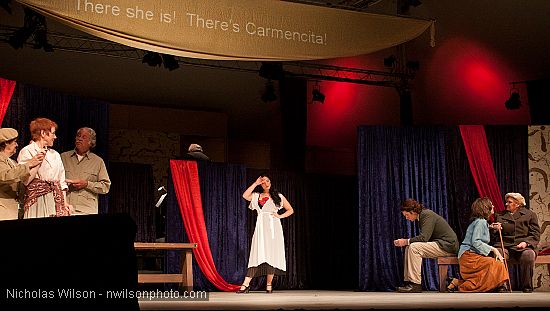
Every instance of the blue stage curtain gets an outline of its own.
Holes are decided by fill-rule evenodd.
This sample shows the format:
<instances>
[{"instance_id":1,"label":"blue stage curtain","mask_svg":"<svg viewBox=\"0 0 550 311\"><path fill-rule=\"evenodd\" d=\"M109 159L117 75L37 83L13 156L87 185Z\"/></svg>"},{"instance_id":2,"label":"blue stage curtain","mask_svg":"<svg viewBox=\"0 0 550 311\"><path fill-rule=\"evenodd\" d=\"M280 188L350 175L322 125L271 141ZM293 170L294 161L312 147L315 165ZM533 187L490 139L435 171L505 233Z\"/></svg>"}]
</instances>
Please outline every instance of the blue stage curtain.
<instances>
[{"instance_id":1,"label":"blue stage curtain","mask_svg":"<svg viewBox=\"0 0 550 311\"><path fill-rule=\"evenodd\" d=\"M528 155L528 127L519 125L515 126L489 125L491 126L485 126L485 130L489 147L493 161L495 172L502 194L502 199L504 202L504 195L509 192L517 192L522 194L528 202L529 192L529 178Z\"/></svg>"},{"instance_id":2,"label":"blue stage curtain","mask_svg":"<svg viewBox=\"0 0 550 311\"><path fill-rule=\"evenodd\" d=\"M73 149L77 130L81 127L91 127L97 132L97 145L92 152L102 157L109 171L108 151L109 139L109 104L98 100L83 98L76 95L71 95L43 88L28 85L18 82L5 116L2 126L15 128L19 132L18 143L20 147L26 146L31 140L29 125L32 120L38 117L49 118L58 124L58 129L56 133L57 139L53 148L60 153ZM108 209L108 198L104 195L100 195L99 207L100 213L106 213Z\"/></svg>"},{"instance_id":3,"label":"blue stage curtain","mask_svg":"<svg viewBox=\"0 0 550 311\"><path fill-rule=\"evenodd\" d=\"M249 242L247 236L247 203L242 197L242 192L248 187L245 183L246 171L244 166L219 163L202 162L198 161L198 166L202 200L205 220L211 252L217 269L221 276L228 282L234 284L241 284L247 269ZM166 203L166 242L189 242L184 230L182 218L175 194L171 173L168 179ZM202 274L199 266L193 260L194 290L218 291ZM180 252L167 252L165 270L169 273L176 273L180 271L181 261Z\"/></svg>"},{"instance_id":4,"label":"blue stage curtain","mask_svg":"<svg viewBox=\"0 0 550 311\"><path fill-rule=\"evenodd\" d=\"M155 189L152 166L147 164L112 162L110 169L110 177L113 184L117 186L111 188L111 193L109 197L111 207L108 213L122 213L129 214L136 224L137 230L135 242L154 242L156 237L155 222L155 209L153 196Z\"/></svg>"},{"instance_id":5,"label":"blue stage curtain","mask_svg":"<svg viewBox=\"0 0 550 311\"><path fill-rule=\"evenodd\" d=\"M412 127L365 126L358 129L358 173L359 195L359 290L390 291L401 285L403 280L403 249L393 246L393 239L416 236L419 232L416 224L405 220L400 211L400 204L405 198L413 197L447 220L447 198L444 129L437 127L424 128ZM424 260L422 271L422 281L425 290L438 290L436 260Z\"/></svg>"}]
</instances>

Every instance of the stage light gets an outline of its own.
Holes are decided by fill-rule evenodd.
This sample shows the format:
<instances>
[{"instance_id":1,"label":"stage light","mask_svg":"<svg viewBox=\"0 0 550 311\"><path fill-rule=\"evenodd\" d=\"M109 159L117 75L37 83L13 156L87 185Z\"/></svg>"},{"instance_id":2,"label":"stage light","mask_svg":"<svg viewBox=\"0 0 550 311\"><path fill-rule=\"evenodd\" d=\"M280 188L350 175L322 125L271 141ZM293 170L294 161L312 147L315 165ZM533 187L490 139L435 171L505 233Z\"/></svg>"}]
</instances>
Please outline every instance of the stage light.
<instances>
[{"instance_id":1,"label":"stage light","mask_svg":"<svg viewBox=\"0 0 550 311\"><path fill-rule=\"evenodd\" d=\"M519 89L515 85L522 82L513 82L511 83L510 96L507 101L506 99L505 106L508 110L515 110L520 108L521 104Z\"/></svg>"},{"instance_id":2,"label":"stage light","mask_svg":"<svg viewBox=\"0 0 550 311\"><path fill-rule=\"evenodd\" d=\"M153 52L147 52L144 56L142 60L142 63L146 63L150 66L156 67L155 66L161 67L160 66L162 63L162 59L159 53Z\"/></svg>"},{"instance_id":3,"label":"stage light","mask_svg":"<svg viewBox=\"0 0 550 311\"><path fill-rule=\"evenodd\" d=\"M312 93L312 101L313 103L317 102L321 104L323 104L325 100L325 95L321 92L320 87L318 84L318 82L317 81L313 88Z\"/></svg>"},{"instance_id":4,"label":"stage light","mask_svg":"<svg viewBox=\"0 0 550 311\"><path fill-rule=\"evenodd\" d=\"M272 102L273 101L277 100L277 95L276 95L274 86L272 81L270 79L266 84L264 93L262 94L261 99L264 103Z\"/></svg>"},{"instance_id":5,"label":"stage light","mask_svg":"<svg viewBox=\"0 0 550 311\"><path fill-rule=\"evenodd\" d=\"M408 13L409 10L411 6L416 7L417 7L422 4L422 2L418 0L401 0L400 5L400 13L403 14Z\"/></svg>"},{"instance_id":6,"label":"stage light","mask_svg":"<svg viewBox=\"0 0 550 311\"><path fill-rule=\"evenodd\" d=\"M270 80L281 80L284 76L283 66L281 62L262 62L262 64L259 70L259 75L264 78Z\"/></svg>"},{"instance_id":7,"label":"stage light","mask_svg":"<svg viewBox=\"0 0 550 311\"><path fill-rule=\"evenodd\" d=\"M8 40L9 44L15 49L19 49L23 47L25 43L29 38L32 34L33 30L23 27L21 27L21 28L17 30L12 34Z\"/></svg>"},{"instance_id":8,"label":"stage light","mask_svg":"<svg viewBox=\"0 0 550 311\"><path fill-rule=\"evenodd\" d=\"M420 70L419 69L419 61L407 61L406 66L409 70L416 71Z\"/></svg>"},{"instance_id":9,"label":"stage light","mask_svg":"<svg viewBox=\"0 0 550 311\"><path fill-rule=\"evenodd\" d=\"M9 44L15 49L22 48L31 36L33 37L33 43L32 47L36 49L43 49L47 52L53 52L53 46L47 42L47 30L46 21L44 16L28 8L25 8L24 25L13 33L8 40Z\"/></svg>"},{"instance_id":10,"label":"stage light","mask_svg":"<svg viewBox=\"0 0 550 311\"><path fill-rule=\"evenodd\" d=\"M384 59L384 66L387 67L393 67L396 63L397 60L395 56L393 55L390 56Z\"/></svg>"},{"instance_id":11,"label":"stage light","mask_svg":"<svg viewBox=\"0 0 550 311\"><path fill-rule=\"evenodd\" d=\"M164 67L170 71L172 71L179 68L179 66L178 62L173 55L162 54L162 60L164 64Z\"/></svg>"},{"instance_id":12,"label":"stage light","mask_svg":"<svg viewBox=\"0 0 550 311\"><path fill-rule=\"evenodd\" d=\"M506 100L505 105L505 107L509 110L515 110L520 108L521 104L520 96L518 92L516 91L517 92L512 92L508 100Z\"/></svg>"},{"instance_id":13,"label":"stage light","mask_svg":"<svg viewBox=\"0 0 550 311\"><path fill-rule=\"evenodd\" d=\"M12 14L12 11L10 5L11 0L0 0L0 7L1 7L5 10L10 14Z\"/></svg>"}]
</instances>

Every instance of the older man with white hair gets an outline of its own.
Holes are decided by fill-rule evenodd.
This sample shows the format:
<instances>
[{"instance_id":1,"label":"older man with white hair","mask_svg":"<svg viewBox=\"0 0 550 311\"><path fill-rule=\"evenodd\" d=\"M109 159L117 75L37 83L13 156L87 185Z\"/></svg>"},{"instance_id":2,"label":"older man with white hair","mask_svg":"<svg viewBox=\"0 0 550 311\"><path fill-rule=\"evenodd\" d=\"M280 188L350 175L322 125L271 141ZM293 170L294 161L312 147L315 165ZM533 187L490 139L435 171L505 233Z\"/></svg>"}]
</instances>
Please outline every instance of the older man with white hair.
<instances>
[{"instance_id":1,"label":"older man with white hair","mask_svg":"<svg viewBox=\"0 0 550 311\"><path fill-rule=\"evenodd\" d=\"M75 142L75 149L61 154L61 158L65 169L66 181L69 185L69 190L67 193L67 200L73 206L75 214L98 214L98 194L105 194L109 192L111 183L103 159L90 151L96 144L96 133L92 128L84 127L77 131Z\"/></svg>"},{"instance_id":2,"label":"older man with white hair","mask_svg":"<svg viewBox=\"0 0 550 311\"><path fill-rule=\"evenodd\" d=\"M533 280L534 264L536 257L536 247L540 239L540 229L536 213L526 208L525 198L520 193L507 193L505 196L506 206L506 210L500 212L495 214L495 222L489 227L495 229L493 239L495 247L501 252L503 243L505 254L502 255L507 259L512 258L518 262L520 266L520 278L519 283L520 289L524 292L529 293L533 291ZM502 245L497 230L502 229Z\"/></svg>"}]
</instances>

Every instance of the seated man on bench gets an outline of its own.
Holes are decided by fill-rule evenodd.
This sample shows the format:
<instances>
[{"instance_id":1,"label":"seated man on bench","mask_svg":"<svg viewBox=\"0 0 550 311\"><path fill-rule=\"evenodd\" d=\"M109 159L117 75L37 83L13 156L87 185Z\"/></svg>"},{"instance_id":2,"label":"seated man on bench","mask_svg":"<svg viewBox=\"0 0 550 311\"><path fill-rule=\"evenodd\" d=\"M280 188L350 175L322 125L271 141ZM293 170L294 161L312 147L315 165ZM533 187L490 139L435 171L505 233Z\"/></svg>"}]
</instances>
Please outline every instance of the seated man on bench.
<instances>
[{"instance_id":1,"label":"seated man on bench","mask_svg":"<svg viewBox=\"0 0 550 311\"><path fill-rule=\"evenodd\" d=\"M407 220L412 221L418 220L420 225L420 235L409 239L400 239L394 240L394 245L400 247L405 247L404 270L404 286L398 287L397 291L404 293L417 293L422 291L421 278L422 258L435 258L441 256L454 256L457 254L459 242L455 233L446 221L441 216L430 210L425 208L422 204L413 199L406 199L401 206L401 211L403 215Z\"/></svg>"},{"instance_id":2,"label":"seated man on bench","mask_svg":"<svg viewBox=\"0 0 550 311\"><path fill-rule=\"evenodd\" d=\"M498 231L500 228L502 231L502 238L505 250L503 256L507 259L511 258L517 261L520 266L520 278L519 285L521 290L526 293L531 293L533 290L533 277L536 255L536 248L540 238L540 228L538 222L537 215L526 207L526 203L524 197L518 193L507 193L505 196L506 206L506 210L495 214L495 222L490 225L493 235L494 246L500 251L502 247Z\"/></svg>"}]
</instances>

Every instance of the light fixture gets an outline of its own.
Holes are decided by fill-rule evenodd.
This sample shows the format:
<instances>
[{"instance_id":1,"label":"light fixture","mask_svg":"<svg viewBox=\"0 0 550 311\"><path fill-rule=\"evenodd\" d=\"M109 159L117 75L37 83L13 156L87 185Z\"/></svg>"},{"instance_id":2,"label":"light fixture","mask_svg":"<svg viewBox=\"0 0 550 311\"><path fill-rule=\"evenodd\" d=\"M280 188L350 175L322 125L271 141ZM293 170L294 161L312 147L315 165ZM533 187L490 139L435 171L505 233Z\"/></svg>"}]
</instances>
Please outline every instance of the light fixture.
<instances>
[{"instance_id":1,"label":"light fixture","mask_svg":"<svg viewBox=\"0 0 550 311\"><path fill-rule=\"evenodd\" d=\"M520 108L521 104L519 90L516 86L516 83L511 83L512 86L510 92L510 96L507 101L506 99L505 106L508 110L515 110Z\"/></svg>"},{"instance_id":2,"label":"light fixture","mask_svg":"<svg viewBox=\"0 0 550 311\"><path fill-rule=\"evenodd\" d=\"M32 47L36 49L43 49L47 52L53 52L53 46L47 42L47 30L46 21L44 16L28 8L25 8L24 25L13 33L8 40L9 44L15 49L22 48L31 36L33 37L33 43Z\"/></svg>"},{"instance_id":3,"label":"light fixture","mask_svg":"<svg viewBox=\"0 0 550 311\"><path fill-rule=\"evenodd\" d=\"M411 70L412 71L418 71L419 69L419 61L407 61L406 65L407 69Z\"/></svg>"},{"instance_id":4,"label":"light fixture","mask_svg":"<svg viewBox=\"0 0 550 311\"><path fill-rule=\"evenodd\" d=\"M162 54L162 60L164 64L164 67L170 71L172 71L179 68L179 64L177 60L176 60L174 56L165 54Z\"/></svg>"},{"instance_id":5,"label":"light fixture","mask_svg":"<svg viewBox=\"0 0 550 311\"><path fill-rule=\"evenodd\" d=\"M153 52L147 52L144 56L142 60L142 63L146 63L150 66L156 67L155 66L161 67L160 66L162 63L162 59L159 53Z\"/></svg>"},{"instance_id":6,"label":"light fixture","mask_svg":"<svg viewBox=\"0 0 550 311\"><path fill-rule=\"evenodd\" d=\"M9 14L12 14L12 11L10 5L11 0L0 0L0 7L1 7L6 10Z\"/></svg>"},{"instance_id":7,"label":"light fixture","mask_svg":"<svg viewBox=\"0 0 550 311\"><path fill-rule=\"evenodd\" d=\"M390 56L384 59L384 66L387 67L392 67L396 64L397 60L397 58L393 55Z\"/></svg>"},{"instance_id":8,"label":"light fixture","mask_svg":"<svg viewBox=\"0 0 550 311\"><path fill-rule=\"evenodd\" d=\"M312 101L313 103L317 102L321 104L323 104L325 100L325 95L321 92L320 87L318 83L318 81L315 82L317 83L313 86L312 95Z\"/></svg>"},{"instance_id":9,"label":"light fixture","mask_svg":"<svg viewBox=\"0 0 550 311\"><path fill-rule=\"evenodd\" d=\"M417 7L423 3L419 0L401 0L400 3L400 8L399 6L400 12L401 14L405 14L408 13L411 6L416 7Z\"/></svg>"},{"instance_id":10,"label":"light fixture","mask_svg":"<svg viewBox=\"0 0 550 311\"><path fill-rule=\"evenodd\" d=\"M277 100L277 95L276 95L274 86L272 81L270 80L269 79L267 83L266 81L265 90L263 94L262 93L261 100L265 103L272 102L276 100Z\"/></svg>"}]
</instances>

